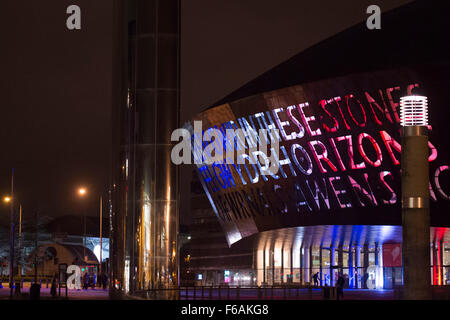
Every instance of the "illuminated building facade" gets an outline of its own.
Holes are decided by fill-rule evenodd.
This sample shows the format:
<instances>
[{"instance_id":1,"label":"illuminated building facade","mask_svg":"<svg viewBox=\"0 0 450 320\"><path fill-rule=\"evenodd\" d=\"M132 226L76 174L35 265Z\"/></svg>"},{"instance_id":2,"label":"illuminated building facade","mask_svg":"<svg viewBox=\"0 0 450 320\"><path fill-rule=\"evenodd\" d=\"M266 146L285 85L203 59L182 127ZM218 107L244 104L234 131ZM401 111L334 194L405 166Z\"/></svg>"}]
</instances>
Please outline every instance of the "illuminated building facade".
<instances>
[{"instance_id":1,"label":"illuminated building facade","mask_svg":"<svg viewBox=\"0 0 450 320\"><path fill-rule=\"evenodd\" d=\"M401 96L417 94L429 97L430 136L429 144L431 235L430 277L434 285L450 284L450 216L449 141L447 137L450 63L448 57L448 44L426 39L426 35L448 24L444 17L434 16L426 27L397 21L418 21L411 16L427 14L426 2L418 2L393 11L384 17L385 32L369 34L363 23L294 57L254 80L195 117L188 127L192 129L193 156L203 188L231 246L244 241L254 249L253 267L257 284L300 283L313 283L312 275L318 273L320 284L334 285L339 273L346 277L350 288L389 288L402 283L401 243L402 239L400 164L401 158L399 103ZM258 135L261 128L269 133L267 150L251 149L266 144L265 137ZM221 139L212 139L205 133L211 127L222 133ZM227 130L240 129L244 136L232 138L226 134ZM221 161L203 162L213 158L209 150L214 150L214 156L223 156ZM268 171L268 162L279 168L274 172ZM200 130L195 129L195 121L202 121ZM230 158L228 151L235 152Z\"/></svg>"}]
</instances>

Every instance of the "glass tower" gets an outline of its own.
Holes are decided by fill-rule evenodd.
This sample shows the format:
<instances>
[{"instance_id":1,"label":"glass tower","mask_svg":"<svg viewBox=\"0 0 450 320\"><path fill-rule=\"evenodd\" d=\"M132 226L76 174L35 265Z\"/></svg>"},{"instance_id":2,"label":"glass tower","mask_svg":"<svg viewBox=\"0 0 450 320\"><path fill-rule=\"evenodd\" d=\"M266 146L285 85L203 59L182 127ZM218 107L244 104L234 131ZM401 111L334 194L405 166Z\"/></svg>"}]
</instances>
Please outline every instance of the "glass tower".
<instances>
[{"instance_id":1,"label":"glass tower","mask_svg":"<svg viewBox=\"0 0 450 320\"><path fill-rule=\"evenodd\" d=\"M169 288L178 284L178 256L177 247L178 225L178 170L170 158L172 146L171 137L172 131L179 127L179 52L180 4L179 0L138 0L122 2L122 24L127 31L119 41L123 46L122 64L128 67L122 67L122 87L123 99L114 114L115 128L113 135L116 149L113 177L113 195L111 218L113 222L112 239L112 287L121 292L131 293L152 288Z\"/></svg>"}]
</instances>

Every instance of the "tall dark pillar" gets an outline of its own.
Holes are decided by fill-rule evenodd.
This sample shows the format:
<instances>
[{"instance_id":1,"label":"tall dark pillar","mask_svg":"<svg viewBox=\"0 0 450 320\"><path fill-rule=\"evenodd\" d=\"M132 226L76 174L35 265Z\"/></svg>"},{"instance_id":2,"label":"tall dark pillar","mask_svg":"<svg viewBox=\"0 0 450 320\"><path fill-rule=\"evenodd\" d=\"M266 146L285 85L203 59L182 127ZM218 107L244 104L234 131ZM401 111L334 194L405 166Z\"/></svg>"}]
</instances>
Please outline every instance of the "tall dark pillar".
<instances>
[{"instance_id":1,"label":"tall dark pillar","mask_svg":"<svg viewBox=\"0 0 450 320\"><path fill-rule=\"evenodd\" d=\"M445 280L444 263L444 255L443 257L444 251L444 243L442 239L441 240L439 243L439 255L440 277L440 281L439 285L443 285L445 284Z\"/></svg>"},{"instance_id":2,"label":"tall dark pillar","mask_svg":"<svg viewBox=\"0 0 450 320\"><path fill-rule=\"evenodd\" d=\"M342 276L343 273L343 248L342 246L338 246L338 259L337 263L338 271Z\"/></svg>"},{"instance_id":3,"label":"tall dark pillar","mask_svg":"<svg viewBox=\"0 0 450 320\"><path fill-rule=\"evenodd\" d=\"M430 228L429 199L428 134L426 126L406 126L402 128L402 158L401 162L402 178L402 210L403 244L402 256L403 260L404 284L404 299L431 299L431 290L429 272L430 268Z\"/></svg>"},{"instance_id":4,"label":"tall dark pillar","mask_svg":"<svg viewBox=\"0 0 450 320\"><path fill-rule=\"evenodd\" d=\"M353 289L355 281L354 277L353 260L353 250L352 245L350 242L349 247L348 261L349 273L349 287Z\"/></svg>"},{"instance_id":5,"label":"tall dark pillar","mask_svg":"<svg viewBox=\"0 0 450 320\"><path fill-rule=\"evenodd\" d=\"M171 139L172 132L179 127L179 103L180 7L180 0L129 0L121 14L128 17L128 51L120 63L128 65L128 69L122 76L128 79L126 100L120 107L114 128L120 131L119 146L116 150L120 159L115 165L116 174L114 182L115 204L114 236L113 234L115 276L125 292L133 292L143 287L144 280L147 288L166 288L177 286L179 281L178 232L178 167L171 162L171 150L173 146Z\"/></svg>"},{"instance_id":6,"label":"tall dark pillar","mask_svg":"<svg viewBox=\"0 0 450 320\"><path fill-rule=\"evenodd\" d=\"M375 265L378 266L379 264L379 257L378 255L379 251L379 247L378 243L375 243Z\"/></svg>"},{"instance_id":7,"label":"tall dark pillar","mask_svg":"<svg viewBox=\"0 0 450 320\"><path fill-rule=\"evenodd\" d=\"M138 221L137 233L141 238L134 253L139 255L139 279L145 272L155 287L169 287L178 285L178 254L177 249L178 227L178 168L171 161L171 150L173 146L171 139L172 132L179 127L179 61L180 5L179 0L138 0L136 4L136 34L135 38L136 62L134 67L135 79L136 110L135 115L136 124L135 173L135 216Z\"/></svg>"},{"instance_id":8,"label":"tall dark pillar","mask_svg":"<svg viewBox=\"0 0 450 320\"><path fill-rule=\"evenodd\" d=\"M322 261L322 246L320 246L319 249L319 274L320 282L320 286L323 286L323 278Z\"/></svg>"},{"instance_id":9,"label":"tall dark pillar","mask_svg":"<svg viewBox=\"0 0 450 320\"><path fill-rule=\"evenodd\" d=\"M356 275L355 284L356 282L355 288L362 288L361 282L363 278L362 276L363 274L363 268L361 268L361 246L359 245L355 245L355 260L356 264L355 265L356 271Z\"/></svg>"},{"instance_id":10,"label":"tall dark pillar","mask_svg":"<svg viewBox=\"0 0 450 320\"><path fill-rule=\"evenodd\" d=\"M263 282L266 283L267 283L266 276L266 246L265 244L263 251Z\"/></svg>"},{"instance_id":11,"label":"tall dark pillar","mask_svg":"<svg viewBox=\"0 0 450 320\"><path fill-rule=\"evenodd\" d=\"M275 265L274 261L275 263L274 252L274 244L271 250L271 260L272 266L271 264L272 270L272 285L274 285L275 281Z\"/></svg>"},{"instance_id":12,"label":"tall dark pillar","mask_svg":"<svg viewBox=\"0 0 450 320\"><path fill-rule=\"evenodd\" d=\"M362 278L362 288L368 289L367 288L367 283L368 275L367 270L369 266L369 249L367 244L366 243L363 247L364 258L363 259Z\"/></svg>"},{"instance_id":13,"label":"tall dark pillar","mask_svg":"<svg viewBox=\"0 0 450 320\"><path fill-rule=\"evenodd\" d=\"M330 271L329 269L330 275L330 286L333 286L334 284L334 273L337 268L335 258L335 249L334 245L331 245L330 248Z\"/></svg>"},{"instance_id":14,"label":"tall dark pillar","mask_svg":"<svg viewBox=\"0 0 450 320\"><path fill-rule=\"evenodd\" d=\"M290 251L290 283L293 283L294 278L293 261L293 244L291 244Z\"/></svg>"},{"instance_id":15,"label":"tall dark pillar","mask_svg":"<svg viewBox=\"0 0 450 320\"><path fill-rule=\"evenodd\" d=\"M280 279L280 283L283 284L284 280L284 243L281 249L281 262Z\"/></svg>"},{"instance_id":16,"label":"tall dark pillar","mask_svg":"<svg viewBox=\"0 0 450 320\"><path fill-rule=\"evenodd\" d=\"M300 250L299 254L300 260L300 278L299 282L301 286L303 283L303 273L304 257L304 251L303 242L302 245L299 250Z\"/></svg>"}]
</instances>

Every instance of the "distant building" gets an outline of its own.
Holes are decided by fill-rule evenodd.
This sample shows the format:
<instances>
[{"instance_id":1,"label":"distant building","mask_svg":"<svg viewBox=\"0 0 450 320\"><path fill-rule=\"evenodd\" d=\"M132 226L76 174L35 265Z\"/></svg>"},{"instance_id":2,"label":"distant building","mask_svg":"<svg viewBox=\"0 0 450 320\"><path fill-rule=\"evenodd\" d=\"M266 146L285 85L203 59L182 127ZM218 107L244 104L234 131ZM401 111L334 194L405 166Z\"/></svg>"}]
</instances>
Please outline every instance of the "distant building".
<instances>
[{"instance_id":1,"label":"distant building","mask_svg":"<svg viewBox=\"0 0 450 320\"><path fill-rule=\"evenodd\" d=\"M58 264L65 263L69 265L73 264L83 266L90 266L90 273L98 269L100 258L99 222L97 217L86 217L86 224L83 216L64 216L53 219L45 217L40 221L39 230L37 237L32 225L24 229L22 235L21 243L16 232L15 244L16 250L21 253L16 255L15 274L19 273L18 269L20 265L20 273L24 275L34 275L35 270L34 267L36 248L36 239L38 248L37 254L38 268L37 267L38 276L51 276L53 272L57 272ZM9 276L9 242L8 229L1 227L0 233L4 234L0 252L0 276ZM109 272L109 223L108 219L104 219L102 226L102 270ZM19 251L19 242L22 245Z\"/></svg>"},{"instance_id":2,"label":"distant building","mask_svg":"<svg viewBox=\"0 0 450 320\"><path fill-rule=\"evenodd\" d=\"M89 249L82 246L76 245L52 243L46 243L38 247L37 251L35 250L27 257L27 264L33 267L26 270L26 275L34 275L34 263L36 257L37 259L37 273L38 277L51 277L56 274L58 274L58 269L60 264L65 264L68 266L73 265L77 265L81 267L82 274L86 272L91 273L97 273L98 271L99 262L95 254ZM37 252L37 257L34 256Z\"/></svg>"},{"instance_id":3,"label":"distant building","mask_svg":"<svg viewBox=\"0 0 450 320\"><path fill-rule=\"evenodd\" d=\"M423 273L435 285L450 285L450 178L450 141L447 137L450 63L448 42L432 39L429 35L444 28L450 28L445 4L439 8L427 1L418 1L384 13L382 30L369 32L364 21L294 56L241 87L194 117L186 126L192 130L194 153L199 177L206 196L198 195L193 203L194 224L191 229L192 238L189 269L196 273L196 280L202 283L210 281L228 282L236 263L251 267L252 275L245 275L245 279L255 279L257 285L311 284L313 274L317 274L321 285L335 285L339 274L344 275L350 288L390 288L403 283L402 266L402 226L400 160L401 150L399 108L400 97L413 94L428 96L430 103L429 165L430 247L430 270ZM221 131L224 138L207 142L204 135L210 127ZM234 140L225 134L228 129L239 129L243 135ZM428 24L417 24L424 12L434 12ZM208 150L213 144L215 156L226 155L221 159L208 162ZM195 121L202 121L202 130L195 130ZM219 240L222 231L226 240ZM208 198L209 207L203 203Z\"/></svg>"}]
</instances>

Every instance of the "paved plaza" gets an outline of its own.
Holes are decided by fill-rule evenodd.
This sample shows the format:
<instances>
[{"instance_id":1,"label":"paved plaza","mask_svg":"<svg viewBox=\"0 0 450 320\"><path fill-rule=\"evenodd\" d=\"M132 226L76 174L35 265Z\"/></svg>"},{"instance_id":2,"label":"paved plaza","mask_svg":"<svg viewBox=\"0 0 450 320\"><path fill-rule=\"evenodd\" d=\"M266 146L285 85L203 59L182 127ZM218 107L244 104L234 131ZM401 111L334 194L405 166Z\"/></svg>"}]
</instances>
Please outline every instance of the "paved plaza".
<instances>
[{"instance_id":1,"label":"paved plaza","mask_svg":"<svg viewBox=\"0 0 450 320\"><path fill-rule=\"evenodd\" d=\"M109 300L109 291L100 289L89 289L87 290L68 290L68 295L67 296L69 300ZM40 300L49 300L53 299L50 293L50 289L43 285L40 291ZM9 299L10 291L8 284L3 284L3 288L0 291L0 300ZM24 287L21 291L22 295L20 298L14 297L17 299L29 300L29 285L24 285ZM61 288L61 296L59 296L55 299L65 299L65 289Z\"/></svg>"}]
</instances>

